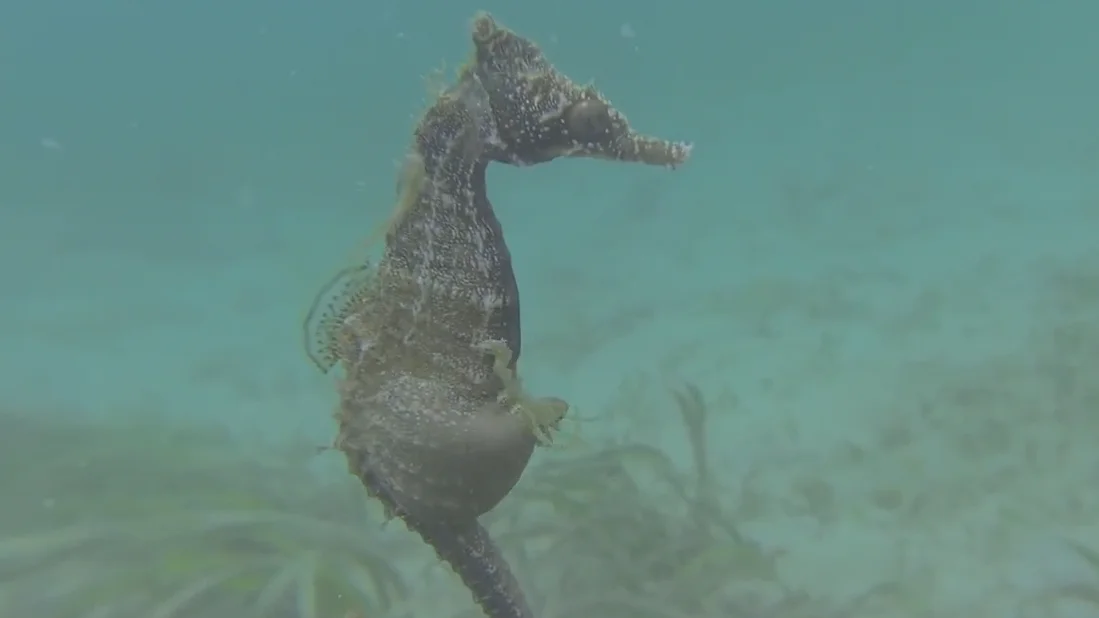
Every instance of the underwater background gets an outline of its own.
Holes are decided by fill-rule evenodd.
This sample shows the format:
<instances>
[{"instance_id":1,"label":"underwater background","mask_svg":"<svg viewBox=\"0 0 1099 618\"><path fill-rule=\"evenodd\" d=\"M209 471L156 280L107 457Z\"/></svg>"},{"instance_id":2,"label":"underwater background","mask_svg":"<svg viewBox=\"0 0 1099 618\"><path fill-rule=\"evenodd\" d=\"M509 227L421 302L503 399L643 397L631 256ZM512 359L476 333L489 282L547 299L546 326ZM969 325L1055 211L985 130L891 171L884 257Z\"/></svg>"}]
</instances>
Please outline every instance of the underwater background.
<instances>
[{"instance_id":1,"label":"underwater background","mask_svg":"<svg viewBox=\"0 0 1099 618\"><path fill-rule=\"evenodd\" d=\"M417 115L469 52L468 22L479 8L542 45L550 60L577 79L593 79L642 132L695 142L693 160L675 172L609 163L563 161L532 168L490 168L491 193L510 245L524 301L524 376L534 391L559 394L573 406L556 446L540 452L518 487L485 522L505 549L539 618L1099 617L1099 4L1077 0L654 2L239 1L36 0L0 6L0 618L322 618L477 617L470 595L419 539L382 515L338 453L317 451L334 437L335 382L308 363L301 323L316 291L332 273L368 254L367 238L392 212L401 162Z\"/></svg>"}]
</instances>

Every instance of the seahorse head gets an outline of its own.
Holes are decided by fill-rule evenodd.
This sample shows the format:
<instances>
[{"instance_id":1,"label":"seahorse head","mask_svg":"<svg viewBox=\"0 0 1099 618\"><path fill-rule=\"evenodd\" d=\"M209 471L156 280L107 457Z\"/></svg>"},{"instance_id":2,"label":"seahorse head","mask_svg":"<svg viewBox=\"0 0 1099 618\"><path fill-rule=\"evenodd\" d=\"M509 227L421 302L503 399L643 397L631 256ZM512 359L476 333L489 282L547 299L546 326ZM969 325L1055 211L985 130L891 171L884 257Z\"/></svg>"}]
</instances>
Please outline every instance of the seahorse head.
<instances>
[{"instance_id":1,"label":"seahorse head","mask_svg":"<svg viewBox=\"0 0 1099 618\"><path fill-rule=\"evenodd\" d=\"M488 153L494 160L515 165L531 165L563 157L587 157L675 167L685 162L692 150L689 144L659 139L634 132L624 114L618 110L592 85L580 86L554 68L535 44L496 23L489 15L479 15L473 25L474 59L464 70L473 74L489 96L496 134Z\"/></svg>"}]
</instances>

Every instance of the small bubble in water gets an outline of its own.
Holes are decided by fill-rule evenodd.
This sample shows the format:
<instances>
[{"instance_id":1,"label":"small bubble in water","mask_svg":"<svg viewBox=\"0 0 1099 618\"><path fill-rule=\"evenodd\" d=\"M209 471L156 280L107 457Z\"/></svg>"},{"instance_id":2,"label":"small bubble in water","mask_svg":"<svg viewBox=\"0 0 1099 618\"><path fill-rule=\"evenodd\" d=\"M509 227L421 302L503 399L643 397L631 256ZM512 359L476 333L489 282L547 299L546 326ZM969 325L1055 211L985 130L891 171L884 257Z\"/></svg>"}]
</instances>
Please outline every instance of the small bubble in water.
<instances>
[{"instance_id":1,"label":"small bubble in water","mask_svg":"<svg viewBox=\"0 0 1099 618\"><path fill-rule=\"evenodd\" d=\"M626 38L636 38L636 32L630 23L623 23L620 27L619 31L621 37Z\"/></svg>"}]
</instances>

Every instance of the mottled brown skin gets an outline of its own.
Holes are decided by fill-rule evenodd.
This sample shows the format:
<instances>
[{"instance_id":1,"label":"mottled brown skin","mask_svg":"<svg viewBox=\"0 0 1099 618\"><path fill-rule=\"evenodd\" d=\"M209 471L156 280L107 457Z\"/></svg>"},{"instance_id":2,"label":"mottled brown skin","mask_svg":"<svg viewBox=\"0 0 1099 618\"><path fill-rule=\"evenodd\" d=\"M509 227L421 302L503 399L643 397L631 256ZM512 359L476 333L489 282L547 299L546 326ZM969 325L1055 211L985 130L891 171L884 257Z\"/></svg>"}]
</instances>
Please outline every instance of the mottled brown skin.
<instances>
[{"instance_id":1,"label":"mottled brown skin","mask_svg":"<svg viewBox=\"0 0 1099 618\"><path fill-rule=\"evenodd\" d=\"M428 543L455 569L490 618L530 618L532 614L504 559L477 518L496 506L517 483L538 443L563 418L568 406L557 399L531 399L523 393L515 371L521 347L519 296L507 245L487 194L484 171L491 161L526 166L564 156L587 156L673 166L685 161L690 147L638 136L595 89L578 87L551 67L534 44L497 25L488 15L480 15L473 24L474 59L424 115L416 129L413 150L422 165L422 181L414 184L387 236L385 250L373 284L345 306L333 337L345 375L340 387L339 435L336 443L367 490Z\"/></svg>"},{"instance_id":2,"label":"mottled brown skin","mask_svg":"<svg viewBox=\"0 0 1099 618\"><path fill-rule=\"evenodd\" d=\"M676 167L686 161L691 151L691 145L641 135L632 130L626 118L593 86L580 86L556 70L534 43L496 24L489 15L480 15L473 23L473 38L475 53L472 69L488 94L498 133L487 145L487 155L496 161L516 165L530 165L562 157L586 157Z\"/></svg>"}]
</instances>

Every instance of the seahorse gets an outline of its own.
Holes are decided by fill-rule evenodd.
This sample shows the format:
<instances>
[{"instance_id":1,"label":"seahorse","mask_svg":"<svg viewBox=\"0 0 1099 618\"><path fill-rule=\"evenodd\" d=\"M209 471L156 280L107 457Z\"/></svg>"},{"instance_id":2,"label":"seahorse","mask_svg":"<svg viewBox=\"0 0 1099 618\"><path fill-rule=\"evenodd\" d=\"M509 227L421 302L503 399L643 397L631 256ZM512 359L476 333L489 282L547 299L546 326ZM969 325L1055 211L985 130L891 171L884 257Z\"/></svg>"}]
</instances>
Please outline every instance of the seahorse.
<instances>
[{"instance_id":1,"label":"seahorse","mask_svg":"<svg viewBox=\"0 0 1099 618\"><path fill-rule=\"evenodd\" d=\"M488 618L534 618L523 593L502 554L478 518L499 504L518 482L537 445L550 441L569 404L555 397L534 398L526 393L517 374L521 343L519 291L505 237L486 190L486 167L492 162L527 166L567 156L601 158L675 167L687 160L690 146L639 135L596 89L578 86L554 68L534 43L497 24L491 16L482 12L472 22L473 55L452 86L441 92L416 125L411 153L416 159L417 182L405 183L376 268L362 266L345 271L344 288L324 312L311 311L308 328L316 328L319 353L311 354L325 370L338 363L345 372L339 384L338 435L334 443L371 496L381 501L388 515L403 520L458 574Z\"/></svg>"}]
</instances>

